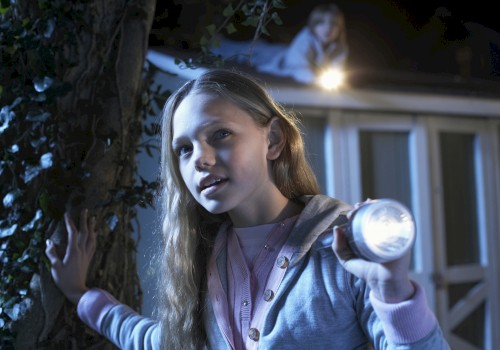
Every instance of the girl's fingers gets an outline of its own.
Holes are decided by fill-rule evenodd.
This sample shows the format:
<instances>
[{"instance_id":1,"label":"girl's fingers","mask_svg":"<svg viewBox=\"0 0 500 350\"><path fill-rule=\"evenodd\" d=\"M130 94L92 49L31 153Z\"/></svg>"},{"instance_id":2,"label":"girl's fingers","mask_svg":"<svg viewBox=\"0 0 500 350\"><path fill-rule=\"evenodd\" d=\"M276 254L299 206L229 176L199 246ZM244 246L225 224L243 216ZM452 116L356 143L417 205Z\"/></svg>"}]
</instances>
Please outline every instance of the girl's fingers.
<instances>
[{"instance_id":1,"label":"girl's fingers","mask_svg":"<svg viewBox=\"0 0 500 350\"><path fill-rule=\"evenodd\" d=\"M77 231L75 226L73 222L70 217L69 213L65 213L64 217L67 231L68 235L68 250L76 244L76 237Z\"/></svg>"},{"instance_id":2,"label":"girl's fingers","mask_svg":"<svg viewBox=\"0 0 500 350\"><path fill-rule=\"evenodd\" d=\"M88 209L81 210L80 217L79 230L77 230L75 225L70 216L69 213L65 213L64 218L68 236L68 242L63 260L65 264L72 256L77 256L78 252L82 252L88 256L92 256L95 250L96 245L95 228L96 222L95 217L88 218ZM56 259L58 259L55 250L55 245L48 240L46 252L52 264L57 263Z\"/></svg>"},{"instance_id":3,"label":"girl's fingers","mask_svg":"<svg viewBox=\"0 0 500 350\"><path fill-rule=\"evenodd\" d=\"M362 202L358 202L354 204L354 209L357 209L363 205L367 204L368 203L373 202L373 201L370 197L366 198L366 200Z\"/></svg>"},{"instance_id":4,"label":"girl's fingers","mask_svg":"<svg viewBox=\"0 0 500 350\"><path fill-rule=\"evenodd\" d=\"M334 238L333 242L332 247L338 258L342 261L346 261L351 259L355 257L355 255L350 248L347 243L346 237L342 227L336 226L334 228Z\"/></svg>"},{"instance_id":5,"label":"girl's fingers","mask_svg":"<svg viewBox=\"0 0 500 350\"><path fill-rule=\"evenodd\" d=\"M87 240L88 230L88 209L85 209L80 212L79 224L78 243L79 246L85 246Z\"/></svg>"},{"instance_id":6,"label":"girl's fingers","mask_svg":"<svg viewBox=\"0 0 500 350\"><path fill-rule=\"evenodd\" d=\"M91 237L90 231L95 232L95 218L88 218L88 209L85 209L80 212L79 221L79 228L78 231L74 223L69 214L70 213L65 213L64 217L67 231L68 235L68 247L72 247L77 245L81 247L87 247L89 239L95 240L95 237Z\"/></svg>"},{"instance_id":7,"label":"girl's fingers","mask_svg":"<svg viewBox=\"0 0 500 350\"><path fill-rule=\"evenodd\" d=\"M351 218L354 213L364 205L368 203L373 202L373 200L372 199L368 197L365 201L361 202L357 202L354 204L352 209L347 213L347 217L350 218Z\"/></svg>"},{"instance_id":8,"label":"girl's fingers","mask_svg":"<svg viewBox=\"0 0 500 350\"><path fill-rule=\"evenodd\" d=\"M96 246L96 236L95 231L96 223L96 219L94 216L89 219L89 228L87 240L86 245L87 250L93 254L95 250Z\"/></svg>"},{"instance_id":9,"label":"girl's fingers","mask_svg":"<svg viewBox=\"0 0 500 350\"><path fill-rule=\"evenodd\" d=\"M88 249L88 239L89 233L88 233L90 225L88 221L90 221L88 218L88 209L85 209L80 212L79 225L79 229L78 231L69 213L65 213L64 217L66 225L68 236L68 243L67 247L64 262L68 259L71 254L71 251L82 249Z\"/></svg>"},{"instance_id":10,"label":"girl's fingers","mask_svg":"<svg viewBox=\"0 0 500 350\"><path fill-rule=\"evenodd\" d=\"M45 252L52 266L53 267L54 267L58 266L61 262L57 254L55 246L51 240L47 238L46 243L46 248Z\"/></svg>"}]
</instances>

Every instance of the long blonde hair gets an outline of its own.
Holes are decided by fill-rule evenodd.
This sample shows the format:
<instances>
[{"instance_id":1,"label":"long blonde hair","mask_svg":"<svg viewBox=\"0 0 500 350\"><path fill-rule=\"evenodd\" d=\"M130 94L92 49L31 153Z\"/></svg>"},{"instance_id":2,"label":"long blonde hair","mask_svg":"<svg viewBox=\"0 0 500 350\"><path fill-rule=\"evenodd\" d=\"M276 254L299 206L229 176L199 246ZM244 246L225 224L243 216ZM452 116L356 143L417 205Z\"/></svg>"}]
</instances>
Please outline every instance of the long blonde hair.
<instances>
[{"instance_id":1,"label":"long blonde hair","mask_svg":"<svg viewBox=\"0 0 500 350\"><path fill-rule=\"evenodd\" d=\"M266 125L273 116L280 118L286 140L286 144L279 158L274 161L273 174L280 191L288 198L293 200L302 195L319 193L319 188L316 178L305 157L304 146L297 118L283 109L256 80L242 73L220 69L208 71L197 78L188 82L169 97L162 114L161 190L162 220L162 241L159 263L161 267L158 290L159 302L157 313L161 321L162 333L162 347L168 349L200 349L205 343L206 335L204 331L202 303L201 296L206 285L205 276L207 260L218 226L228 219L225 214L211 214L195 201L186 186L179 171L178 160L172 149L172 121L176 110L184 98L191 94L203 93L227 99L252 116L256 123L261 126Z\"/></svg>"}]
</instances>

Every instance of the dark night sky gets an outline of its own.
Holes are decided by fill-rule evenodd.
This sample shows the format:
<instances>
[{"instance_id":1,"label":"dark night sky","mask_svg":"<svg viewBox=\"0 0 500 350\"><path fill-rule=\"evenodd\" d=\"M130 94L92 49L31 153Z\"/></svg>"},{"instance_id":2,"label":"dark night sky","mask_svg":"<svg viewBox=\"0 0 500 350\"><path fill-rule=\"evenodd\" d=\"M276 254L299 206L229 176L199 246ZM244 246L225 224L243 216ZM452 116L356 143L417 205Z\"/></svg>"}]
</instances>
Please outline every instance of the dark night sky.
<instances>
[{"instance_id":1,"label":"dark night sky","mask_svg":"<svg viewBox=\"0 0 500 350\"><path fill-rule=\"evenodd\" d=\"M367 10L373 11L375 15L372 20L377 20L378 15L383 14L390 16L403 16L408 21L417 26L421 25L431 17L437 7L443 6L449 9L453 16L465 21L474 21L496 30L500 31L500 22L498 19L498 14L493 5L490 1L480 0L472 2L459 2L452 0L426 0L422 1L408 0L337 0L336 2L346 13L351 18L368 16ZM280 10L280 14L285 20L285 25L293 25L299 22L303 22L314 5L327 2L324 0L320 1L316 0L282 0L287 5L286 9ZM186 9L193 8L188 4L193 4L197 1L170 0L164 1L158 0L157 6L160 11L167 7L178 7L182 12L182 8ZM179 9L171 12L171 17L177 17ZM197 18L190 18L194 20Z\"/></svg>"},{"instance_id":2,"label":"dark night sky","mask_svg":"<svg viewBox=\"0 0 500 350\"><path fill-rule=\"evenodd\" d=\"M474 2L461 2L450 0L427 0L422 1L408 0L338 0L334 1L345 11L347 17L354 20L361 18L381 27L385 26L384 22L393 21L403 21L418 28L427 22L438 7L445 7L451 12L452 16L465 22L470 21L477 22L498 31L500 30L500 24L497 11L493 9L492 3L483 0L479 0ZM282 12L282 17L288 17L290 22L301 21L305 21L305 15L318 3L325 3L325 0L320 1L316 0L284 0L289 7Z\"/></svg>"},{"instance_id":3,"label":"dark night sky","mask_svg":"<svg viewBox=\"0 0 500 350\"><path fill-rule=\"evenodd\" d=\"M481 0L473 2L457 1L416 1L406 0L404 1L392 1L390 2L404 9L414 16L417 21L426 21L433 13L436 8L443 6L450 10L452 15L466 22L469 21L480 23L492 29L499 31L500 29L500 23L498 19L498 14L491 1L487 1ZM390 1L380 1L377 0L374 2L387 3Z\"/></svg>"}]
</instances>

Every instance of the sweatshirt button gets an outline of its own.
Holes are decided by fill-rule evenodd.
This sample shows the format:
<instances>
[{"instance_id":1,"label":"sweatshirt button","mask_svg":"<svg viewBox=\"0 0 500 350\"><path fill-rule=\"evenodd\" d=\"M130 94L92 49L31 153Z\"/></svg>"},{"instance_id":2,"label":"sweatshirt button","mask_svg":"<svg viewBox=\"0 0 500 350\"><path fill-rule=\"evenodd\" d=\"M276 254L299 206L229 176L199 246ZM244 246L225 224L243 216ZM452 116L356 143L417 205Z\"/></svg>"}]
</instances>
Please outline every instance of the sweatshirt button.
<instances>
[{"instance_id":1,"label":"sweatshirt button","mask_svg":"<svg viewBox=\"0 0 500 350\"><path fill-rule=\"evenodd\" d=\"M287 267L289 262L287 257L283 256L282 256L277 259L276 264L279 268L284 269Z\"/></svg>"},{"instance_id":2,"label":"sweatshirt button","mask_svg":"<svg viewBox=\"0 0 500 350\"><path fill-rule=\"evenodd\" d=\"M250 328L248 333L248 337L252 340L254 341L258 341L259 339L260 334L258 330L255 328Z\"/></svg>"},{"instance_id":3,"label":"sweatshirt button","mask_svg":"<svg viewBox=\"0 0 500 350\"><path fill-rule=\"evenodd\" d=\"M272 290L268 289L264 292L264 300L269 302L270 301L272 300L274 296L274 292Z\"/></svg>"}]
</instances>

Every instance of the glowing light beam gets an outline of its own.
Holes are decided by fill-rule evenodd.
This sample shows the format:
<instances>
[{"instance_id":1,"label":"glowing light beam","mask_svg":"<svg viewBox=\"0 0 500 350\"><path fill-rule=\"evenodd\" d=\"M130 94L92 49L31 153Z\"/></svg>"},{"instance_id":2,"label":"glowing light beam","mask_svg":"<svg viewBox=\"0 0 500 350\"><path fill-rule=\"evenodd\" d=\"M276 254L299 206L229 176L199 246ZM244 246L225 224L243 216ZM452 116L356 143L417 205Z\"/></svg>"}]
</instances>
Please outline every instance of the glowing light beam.
<instances>
[{"instance_id":1,"label":"glowing light beam","mask_svg":"<svg viewBox=\"0 0 500 350\"><path fill-rule=\"evenodd\" d=\"M335 90L339 88L343 84L345 79L345 75L343 71L339 69L328 69L319 75L318 80L318 84L323 88L327 90Z\"/></svg>"}]
</instances>

